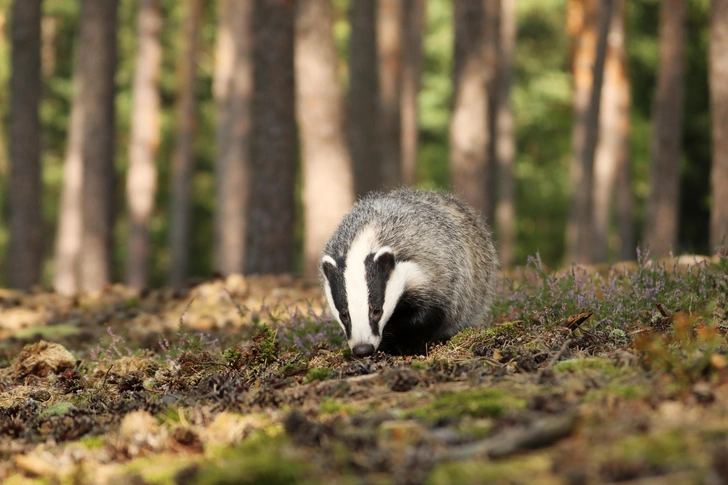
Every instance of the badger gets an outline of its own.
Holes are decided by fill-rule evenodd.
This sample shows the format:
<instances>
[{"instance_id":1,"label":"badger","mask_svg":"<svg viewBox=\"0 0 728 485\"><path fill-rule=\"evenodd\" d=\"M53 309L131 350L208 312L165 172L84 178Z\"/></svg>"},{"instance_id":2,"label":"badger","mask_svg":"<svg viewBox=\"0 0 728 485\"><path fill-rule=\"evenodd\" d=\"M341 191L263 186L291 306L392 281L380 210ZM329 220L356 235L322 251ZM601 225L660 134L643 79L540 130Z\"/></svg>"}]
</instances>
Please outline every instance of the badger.
<instances>
[{"instance_id":1,"label":"badger","mask_svg":"<svg viewBox=\"0 0 728 485\"><path fill-rule=\"evenodd\" d=\"M421 352L429 342L446 340L464 328L481 324L494 293L498 261L490 232L481 216L451 194L425 190L400 189L385 193L373 193L360 199L343 219L324 249L320 262L320 271L324 293L333 316L343 330L352 353L359 358L371 355L376 351L407 353Z\"/></svg>"}]
</instances>

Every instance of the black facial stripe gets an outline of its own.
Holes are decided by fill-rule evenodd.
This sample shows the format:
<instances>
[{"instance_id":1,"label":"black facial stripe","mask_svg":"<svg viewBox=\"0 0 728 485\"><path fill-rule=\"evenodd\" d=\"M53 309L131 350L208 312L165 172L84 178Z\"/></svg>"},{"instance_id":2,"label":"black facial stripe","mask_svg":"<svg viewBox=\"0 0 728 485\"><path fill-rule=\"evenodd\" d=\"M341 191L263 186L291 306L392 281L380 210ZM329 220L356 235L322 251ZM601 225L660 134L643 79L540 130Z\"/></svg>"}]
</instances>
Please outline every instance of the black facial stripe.
<instances>
[{"instance_id":1,"label":"black facial stripe","mask_svg":"<svg viewBox=\"0 0 728 485\"><path fill-rule=\"evenodd\" d=\"M345 261L336 259L337 267L325 262L322 266L324 274L328 281L331 291L333 302L340 315L348 312L348 304L344 277ZM350 319L341 318L341 322L344 327L347 340L351 339L351 324Z\"/></svg>"},{"instance_id":2,"label":"black facial stripe","mask_svg":"<svg viewBox=\"0 0 728 485\"><path fill-rule=\"evenodd\" d=\"M366 282L368 290L368 301L370 308L376 308L381 310L384 304L385 295L387 282L394 268L394 256L390 253L383 253L377 261L374 261L374 254L369 254L365 259L365 266ZM380 317L372 318L370 314L369 323L374 336L380 336L379 325Z\"/></svg>"}]
</instances>

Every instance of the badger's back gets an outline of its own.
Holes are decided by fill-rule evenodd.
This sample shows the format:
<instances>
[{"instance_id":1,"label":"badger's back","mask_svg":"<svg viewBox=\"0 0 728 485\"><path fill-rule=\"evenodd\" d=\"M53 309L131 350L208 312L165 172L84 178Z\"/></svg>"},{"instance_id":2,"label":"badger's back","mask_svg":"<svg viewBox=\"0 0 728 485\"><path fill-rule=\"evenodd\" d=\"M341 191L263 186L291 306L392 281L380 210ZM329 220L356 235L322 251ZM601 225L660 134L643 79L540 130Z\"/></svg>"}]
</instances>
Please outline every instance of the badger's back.
<instances>
[{"instance_id":1,"label":"badger's back","mask_svg":"<svg viewBox=\"0 0 728 485\"><path fill-rule=\"evenodd\" d=\"M345 217L323 252L336 259L344 260L355 239L365 231L372 231L379 245L391 247L398 261L412 261L424 270L427 277L424 283L408 290L407 297L409 303L431 308L441 317L431 336L437 339L450 337L464 327L480 324L494 293L495 275L497 268L497 260L490 233L483 220L467 206L449 194L419 190L404 189L385 193L375 193L359 200L349 214Z\"/></svg>"}]
</instances>

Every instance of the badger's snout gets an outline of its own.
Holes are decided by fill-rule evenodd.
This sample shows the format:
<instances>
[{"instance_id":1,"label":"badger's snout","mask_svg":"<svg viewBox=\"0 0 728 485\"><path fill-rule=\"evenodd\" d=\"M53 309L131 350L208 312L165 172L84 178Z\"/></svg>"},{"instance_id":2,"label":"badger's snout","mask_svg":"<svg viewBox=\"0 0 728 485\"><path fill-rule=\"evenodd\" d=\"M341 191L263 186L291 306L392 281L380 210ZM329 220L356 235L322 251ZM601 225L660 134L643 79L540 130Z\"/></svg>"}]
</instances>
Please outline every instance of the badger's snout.
<instances>
[{"instance_id":1,"label":"badger's snout","mask_svg":"<svg viewBox=\"0 0 728 485\"><path fill-rule=\"evenodd\" d=\"M356 357L361 358L373 355L375 351L375 347L371 344L367 343L357 344L352 347L352 352Z\"/></svg>"}]
</instances>

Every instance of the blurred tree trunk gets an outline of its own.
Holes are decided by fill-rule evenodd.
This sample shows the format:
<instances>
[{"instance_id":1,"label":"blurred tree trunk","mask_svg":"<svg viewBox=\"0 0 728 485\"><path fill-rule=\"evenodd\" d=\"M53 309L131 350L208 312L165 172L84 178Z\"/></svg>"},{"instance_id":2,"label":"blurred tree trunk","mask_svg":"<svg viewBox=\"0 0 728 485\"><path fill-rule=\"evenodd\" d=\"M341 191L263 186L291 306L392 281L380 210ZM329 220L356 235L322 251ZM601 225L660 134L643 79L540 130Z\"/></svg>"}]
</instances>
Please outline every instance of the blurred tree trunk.
<instances>
[{"instance_id":1,"label":"blurred tree trunk","mask_svg":"<svg viewBox=\"0 0 728 485\"><path fill-rule=\"evenodd\" d=\"M354 176L355 193L359 196L382 187L382 169L380 156L379 109L379 68L377 54L377 35L376 26L377 1L351 1L349 19L351 27L351 33L349 42L349 89L346 105L346 129Z\"/></svg>"},{"instance_id":2,"label":"blurred tree trunk","mask_svg":"<svg viewBox=\"0 0 728 485\"><path fill-rule=\"evenodd\" d=\"M485 13L483 0L455 0L454 5L455 40L454 50L453 93L454 99L449 131L450 145L450 160L453 190L468 203L486 217L488 206L487 182L488 120L487 67L484 50L485 44Z\"/></svg>"},{"instance_id":3,"label":"blurred tree trunk","mask_svg":"<svg viewBox=\"0 0 728 485\"><path fill-rule=\"evenodd\" d=\"M194 164L194 140L197 111L196 86L197 59L199 52L199 34L203 4L202 0L187 0L182 36L183 53L178 65L179 80L176 123L177 122L175 147L172 159L170 218L170 234L171 264L169 285L178 290L183 287L187 276L188 267L192 177Z\"/></svg>"},{"instance_id":4,"label":"blurred tree trunk","mask_svg":"<svg viewBox=\"0 0 728 485\"><path fill-rule=\"evenodd\" d=\"M83 159L82 154L84 122L84 111L83 106L87 77L83 68L83 46L79 35L76 40L74 51L73 94L63 173L63 182L55 247L53 285L56 292L66 295L73 295L80 291L80 258L83 228L82 200L83 186Z\"/></svg>"},{"instance_id":5,"label":"blurred tree trunk","mask_svg":"<svg viewBox=\"0 0 728 485\"><path fill-rule=\"evenodd\" d=\"M296 15L296 37L295 54L297 115L300 132L303 174L304 236L304 261L303 274L306 279L315 280L318 274L318 264L322 249L344 215L352 206L354 197L351 163L344 132L342 95L337 70L338 63L333 34L333 12L331 0L298 0Z\"/></svg>"},{"instance_id":6,"label":"blurred tree trunk","mask_svg":"<svg viewBox=\"0 0 728 485\"><path fill-rule=\"evenodd\" d=\"M710 48L709 58L713 149L713 156L711 176L712 203L711 208L711 244L713 248L723 244L728 244L728 0L711 0Z\"/></svg>"},{"instance_id":7,"label":"blurred tree trunk","mask_svg":"<svg viewBox=\"0 0 728 485\"><path fill-rule=\"evenodd\" d=\"M613 9L604 68L604 84L602 89L599 128L599 134L594 163L594 173L592 255L593 262L607 262L609 255L610 216L615 187L616 177L622 154L627 150L628 134L623 128L624 120L629 118L629 107L624 96L629 87L626 71L626 61L624 47L624 0L615 0L615 8Z\"/></svg>"},{"instance_id":8,"label":"blurred tree trunk","mask_svg":"<svg viewBox=\"0 0 728 485\"><path fill-rule=\"evenodd\" d=\"M214 86L217 114L216 202L215 221L216 227L215 250L215 268L223 274L243 273L244 267L248 196L250 179L251 149L251 126L253 86L253 65L252 56L253 42L252 21L253 5L251 1L221 0L218 23L217 58Z\"/></svg>"},{"instance_id":9,"label":"blurred tree trunk","mask_svg":"<svg viewBox=\"0 0 728 485\"><path fill-rule=\"evenodd\" d=\"M515 139L513 114L511 104L511 89L513 82L513 69L516 35L516 27L515 0L501 0L499 31L499 55L496 81L495 110L495 157L498 185L497 201L495 211L499 240L499 259L502 267L513 265L516 237L516 227L514 177L513 171L515 160Z\"/></svg>"},{"instance_id":10,"label":"blurred tree trunk","mask_svg":"<svg viewBox=\"0 0 728 485\"><path fill-rule=\"evenodd\" d=\"M627 141L619 155L617 179L616 184L616 204L618 231L620 244L619 259L623 261L635 259L637 242L635 229L634 206L634 197L630 149ZM625 138L629 138L630 127L629 108L631 104L629 84L623 94L628 113L624 117L620 126Z\"/></svg>"},{"instance_id":11,"label":"blurred tree trunk","mask_svg":"<svg viewBox=\"0 0 728 485\"><path fill-rule=\"evenodd\" d=\"M291 273L293 269L295 208L294 189L296 174L297 138L295 112L294 76L294 3L287 0L254 0L254 77L252 170L245 269L246 273L273 274Z\"/></svg>"},{"instance_id":12,"label":"blurred tree trunk","mask_svg":"<svg viewBox=\"0 0 728 485\"><path fill-rule=\"evenodd\" d=\"M659 34L659 65L656 92L652 114L650 181L650 192L647 200L644 241L653 256L667 255L672 250L677 250L679 211L679 166L682 142L685 48L687 0L663 0L661 4Z\"/></svg>"},{"instance_id":13,"label":"blurred tree trunk","mask_svg":"<svg viewBox=\"0 0 728 485\"><path fill-rule=\"evenodd\" d=\"M154 205L157 181L156 157L160 134L159 119L160 100L159 89L159 78L162 58L161 35L162 19L159 0L140 0L137 21L138 41L133 86L133 104L130 149L130 156L126 187L129 216L129 236L126 259L126 285L139 290L148 287L149 247L149 225Z\"/></svg>"},{"instance_id":14,"label":"blurred tree trunk","mask_svg":"<svg viewBox=\"0 0 728 485\"><path fill-rule=\"evenodd\" d=\"M117 60L117 24L118 0L81 0L81 31L80 38L83 55L81 62L85 78L82 107L83 113L82 157L83 161L83 194L82 199L83 231L80 264L81 290L92 292L101 291L111 280L114 214L115 178L114 164L115 148L115 75Z\"/></svg>"},{"instance_id":15,"label":"blurred tree trunk","mask_svg":"<svg viewBox=\"0 0 728 485\"><path fill-rule=\"evenodd\" d=\"M600 102L608 35L613 4L614 0L570 0L568 16L569 30L576 43L573 58L574 90L574 127L572 133L572 157L570 173L570 209L567 224L567 262L590 263L593 257L591 249L593 180L594 162L600 115Z\"/></svg>"},{"instance_id":16,"label":"blurred tree trunk","mask_svg":"<svg viewBox=\"0 0 728 485\"><path fill-rule=\"evenodd\" d=\"M402 147L401 132L401 94L403 23L403 0L375 0L378 6L377 15L377 40L379 71L380 114L379 125L381 132L381 164L383 185L388 188L394 188L402 182L401 164Z\"/></svg>"},{"instance_id":17,"label":"blurred tree trunk","mask_svg":"<svg viewBox=\"0 0 728 485\"><path fill-rule=\"evenodd\" d=\"M418 146L418 95L420 90L423 59L423 34L425 25L426 7L426 0L403 0L403 47L401 85L401 104L402 182L407 185L411 185L415 183Z\"/></svg>"},{"instance_id":18,"label":"blurred tree trunk","mask_svg":"<svg viewBox=\"0 0 728 485\"><path fill-rule=\"evenodd\" d=\"M9 182L10 204L10 241L8 259L9 285L14 288L27 289L40 282L43 259L41 196L40 131L39 107L41 94L41 0L14 0L12 7L12 30L9 128L10 178Z\"/></svg>"},{"instance_id":19,"label":"blurred tree trunk","mask_svg":"<svg viewBox=\"0 0 728 485\"><path fill-rule=\"evenodd\" d=\"M484 52L486 69L485 74L486 92L488 96L487 111L488 141L487 145L485 169L485 204L484 215L489 224L493 224L495 219L496 189L495 179L496 173L496 150L497 128L496 122L498 69L500 37L499 33L501 0L483 0L485 21L484 28Z\"/></svg>"}]
</instances>

